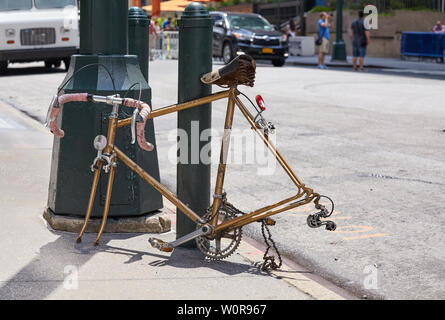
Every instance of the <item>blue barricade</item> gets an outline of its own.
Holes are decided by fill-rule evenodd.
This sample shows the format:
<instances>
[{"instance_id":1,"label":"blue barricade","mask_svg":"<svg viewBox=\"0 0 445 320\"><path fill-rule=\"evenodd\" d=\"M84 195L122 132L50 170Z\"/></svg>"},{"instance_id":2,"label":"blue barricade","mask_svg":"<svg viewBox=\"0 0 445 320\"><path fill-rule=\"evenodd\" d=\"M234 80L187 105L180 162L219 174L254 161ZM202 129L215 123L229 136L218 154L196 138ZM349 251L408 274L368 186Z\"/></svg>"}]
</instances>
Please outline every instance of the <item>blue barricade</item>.
<instances>
[{"instance_id":1,"label":"blue barricade","mask_svg":"<svg viewBox=\"0 0 445 320\"><path fill-rule=\"evenodd\" d=\"M445 34L440 34L429 32L403 32L401 40L401 56L408 56L431 57L442 58L444 57L445 43Z\"/></svg>"}]
</instances>

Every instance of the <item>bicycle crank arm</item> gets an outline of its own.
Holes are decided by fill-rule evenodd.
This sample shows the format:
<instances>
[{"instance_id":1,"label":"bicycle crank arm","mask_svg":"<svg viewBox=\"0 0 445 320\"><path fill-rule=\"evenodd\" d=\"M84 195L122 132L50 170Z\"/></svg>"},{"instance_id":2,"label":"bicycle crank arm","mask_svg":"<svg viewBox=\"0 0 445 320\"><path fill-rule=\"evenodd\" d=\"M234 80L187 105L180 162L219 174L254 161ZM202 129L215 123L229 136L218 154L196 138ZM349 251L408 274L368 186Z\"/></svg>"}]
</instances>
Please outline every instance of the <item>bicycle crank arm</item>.
<instances>
[{"instance_id":1,"label":"bicycle crank arm","mask_svg":"<svg viewBox=\"0 0 445 320\"><path fill-rule=\"evenodd\" d=\"M209 225L204 225L199 229L180 238L174 241L169 243L159 239L155 238L149 238L149 241L152 246L153 247L165 252L171 252L174 248L194 239L201 236L210 234L213 232L213 228Z\"/></svg>"}]
</instances>

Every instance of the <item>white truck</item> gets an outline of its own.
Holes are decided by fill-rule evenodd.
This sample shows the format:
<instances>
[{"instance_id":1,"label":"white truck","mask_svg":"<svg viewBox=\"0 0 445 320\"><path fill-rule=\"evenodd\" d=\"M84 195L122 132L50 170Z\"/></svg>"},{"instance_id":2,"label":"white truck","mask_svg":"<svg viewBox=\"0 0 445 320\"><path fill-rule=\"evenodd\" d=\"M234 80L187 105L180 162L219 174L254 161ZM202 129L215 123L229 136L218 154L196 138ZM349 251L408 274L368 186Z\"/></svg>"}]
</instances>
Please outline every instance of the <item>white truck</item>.
<instances>
[{"instance_id":1,"label":"white truck","mask_svg":"<svg viewBox=\"0 0 445 320\"><path fill-rule=\"evenodd\" d=\"M0 0L0 74L6 72L9 63L20 62L44 61L47 68L60 67L62 60L68 70L71 55L79 52L79 17L78 4L77 0Z\"/></svg>"}]
</instances>

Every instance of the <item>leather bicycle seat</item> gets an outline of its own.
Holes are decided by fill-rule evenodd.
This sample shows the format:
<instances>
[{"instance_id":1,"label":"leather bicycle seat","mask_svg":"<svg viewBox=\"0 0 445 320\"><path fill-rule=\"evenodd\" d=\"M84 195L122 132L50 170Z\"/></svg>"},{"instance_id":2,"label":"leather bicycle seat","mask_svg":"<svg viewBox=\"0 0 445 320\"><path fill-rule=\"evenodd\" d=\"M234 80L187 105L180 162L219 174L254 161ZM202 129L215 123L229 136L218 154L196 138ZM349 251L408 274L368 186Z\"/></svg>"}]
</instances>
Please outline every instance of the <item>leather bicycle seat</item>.
<instances>
[{"instance_id":1,"label":"leather bicycle seat","mask_svg":"<svg viewBox=\"0 0 445 320\"><path fill-rule=\"evenodd\" d=\"M201 77L201 81L206 84L215 84L217 85L231 87L239 85L245 85L253 87L255 78L256 64L253 58L248 55L243 54L236 57L230 63L223 67L219 69L205 74Z\"/></svg>"}]
</instances>

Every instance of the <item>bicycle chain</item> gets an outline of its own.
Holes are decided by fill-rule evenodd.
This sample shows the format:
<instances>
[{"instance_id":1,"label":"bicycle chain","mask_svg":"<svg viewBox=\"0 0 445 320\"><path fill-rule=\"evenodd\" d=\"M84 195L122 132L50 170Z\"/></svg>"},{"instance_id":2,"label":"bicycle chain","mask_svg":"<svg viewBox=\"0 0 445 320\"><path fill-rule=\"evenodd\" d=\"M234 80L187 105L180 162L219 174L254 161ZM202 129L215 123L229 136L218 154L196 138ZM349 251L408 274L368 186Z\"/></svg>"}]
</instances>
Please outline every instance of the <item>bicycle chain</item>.
<instances>
[{"instance_id":1,"label":"bicycle chain","mask_svg":"<svg viewBox=\"0 0 445 320\"><path fill-rule=\"evenodd\" d=\"M282 265L282 258L273 239L272 240L272 235L268 226L264 220L260 220L262 225L261 230L265 243L267 247L265 252L263 256L263 262L261 266L261 270L267 272L271 270L279 269ZM219 209L225 212L227 217L234 218L238 216L245 215L246 213L240 210L235 207L224 198ZM277 254L279 262L278 265L275 261L275 257L271 255L268 255L269 251L272 247ZM206 210L206 215L205 215L207 222L211 220L213 216L210 216L211 206ZM223 258L221 258L210 257L215 260L219 260ZM230 254L238 247L239 243L235 247L230 253ZM266 237L265 230L268 232ZM240 235L239 241L242 239ZM241 234L241 228L239 228L240 232ZM228 255L223 257L224 258L228 256Z\"/></svg>"},{"instance_id":2,"label":"bicycle chain","mask_svg":"<svg viewBox=\"0 0 445 320\"><path fill-rule=\"evenodd\" d=\"M278 269L282 266L282 258L280 252L279 252L273 239L270 231L268 226L265 221L266 220L261 220L262 226L261 225L261 230L265 243L267 247L265 252L263 256L264 261L261 267L261 270L267 272ZM279 261L278 265L275 261L275 257L271 255L268 256L268 253L271 248L272 246L273 248L277 254ZM268 235L267 238L264 230L266 230Z\"/></svg>"}]
</instances>

